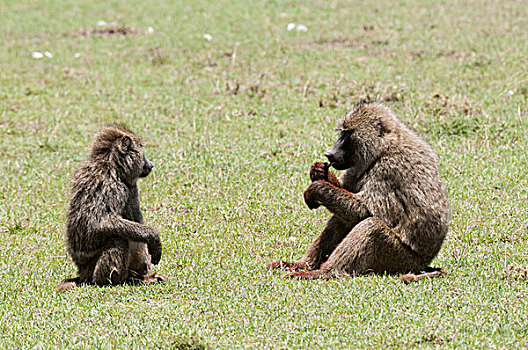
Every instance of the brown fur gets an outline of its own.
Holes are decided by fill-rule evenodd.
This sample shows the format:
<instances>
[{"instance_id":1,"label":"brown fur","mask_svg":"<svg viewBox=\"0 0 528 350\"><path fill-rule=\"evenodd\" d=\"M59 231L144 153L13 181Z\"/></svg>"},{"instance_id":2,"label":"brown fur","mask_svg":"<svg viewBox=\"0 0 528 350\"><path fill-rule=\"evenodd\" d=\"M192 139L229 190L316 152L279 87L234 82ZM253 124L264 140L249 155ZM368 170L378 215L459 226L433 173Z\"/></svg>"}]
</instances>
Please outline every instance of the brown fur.
<instances>
[{"instance_id":1,"label":"brown fur","mask_svg":"<svg viewBox=\"0 0 528 350\"><path fill-rule=\"evenodd\" d=\"M142 281L149 282L153 280L166 281L167 277L152 273L152 264L157 264L161 258L162 250L161 241L157 230L144 224L140 208L137 182L138 178L147 176L154 165L145 157L142 148L142 140L131 131L120 125L113 125L104 128L95 136L90 154L74 171L71 186L71 199L67 217L66 241L69 254L78 268L79 277L65 280L58 285L57 290L62 292L79 284L112 285Z\"/></svg>"},{"instance_id":2,"label":"brown fur","mask_svg":"<svg viewBox=\"0 0 528 350\"><path fill-rule=\"evenodd\" d=\"M312 209L323 205L333 214L326 227L316 238L303 258L298 263L278 262L269 264L268 268L286 267L289 271L302 270L306 271L291 273L285 277L308 278L325 278L363 274L370 272L383 273L398 273L426 271L427 267L438 253L448 229L449 211L445 189L439 174L436 155L427 143L404 126L389 109L378 103L363 102L358 104L345 116L340 125L341 135L335 145L325 154L334 168L346 171L340 180L327 170L329 164L315 163L310 172L312 183L304 193L305 202ZM435 277L442 274L434 272Z\"/></svg>"}]
</instances>

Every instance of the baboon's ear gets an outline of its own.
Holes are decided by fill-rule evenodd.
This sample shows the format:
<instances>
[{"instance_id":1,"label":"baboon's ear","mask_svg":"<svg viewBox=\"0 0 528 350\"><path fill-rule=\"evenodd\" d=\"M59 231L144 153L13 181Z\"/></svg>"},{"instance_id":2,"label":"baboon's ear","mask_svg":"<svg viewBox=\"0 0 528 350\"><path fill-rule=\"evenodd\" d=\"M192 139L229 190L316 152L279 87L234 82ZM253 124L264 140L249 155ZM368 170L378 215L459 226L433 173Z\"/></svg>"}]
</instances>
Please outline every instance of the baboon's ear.
<instances>
[{"instance_id":1,"label":"baboon's ear","mask_svg":"<svg viewBox=\"0 0 528 350\"><path fill-rule=\"evenodd\" d=\"M120 151L124 153L129 151L131 147L132 143L132 141L130 137L128 136L123 136L118 142L118 146L120 150Z\"/></svg>"}]
</instances>

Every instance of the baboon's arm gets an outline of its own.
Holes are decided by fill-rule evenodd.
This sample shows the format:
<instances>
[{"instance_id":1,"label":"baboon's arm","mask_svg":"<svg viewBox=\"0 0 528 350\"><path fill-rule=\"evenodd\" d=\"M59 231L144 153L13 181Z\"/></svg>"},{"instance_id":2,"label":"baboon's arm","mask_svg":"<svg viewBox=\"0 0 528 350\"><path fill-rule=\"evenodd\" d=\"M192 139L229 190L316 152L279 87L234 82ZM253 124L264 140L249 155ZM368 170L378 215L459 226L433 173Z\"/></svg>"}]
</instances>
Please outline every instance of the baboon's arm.
<instances>
[{"instance_id":1,"label":"baboon's arm","mask_svg":"<svg viewBox=\"0 0 528 350\"><path fill-rule=\"evenodd\" d=\"M116 236L124 239L133 241L144 242L147 244L149 252L152 258L152 263L156 264L161 260L162 246L158 231L154 228L140 223L121 218L117 216L113 216L104 221L99 225L99 229L104 236Z\"/></svg>"},{"instance_id":2,"label":"baboon's arm","mask_svg":"<svg viewBox=\"0 0 528 350\"><path fill-rule=\"evenodd\" d=\"M341 181L340 181L338 177L331 172L328 172L328 182L329 182L335 186L341 188L343 187L343 185Z\"/></svg>"},{"instance_id":3,"label":"baboon's arm","mask_svg":"<svg viewBox=\"0 0 528 350\"><path fill-rule=\"evenodd\" d=\"M308 188L304 194L305 201L310 209L314 209L322 205L346 223L356 223L372 215L371 214L366 206L361 200L359 195L350 192L325 181L314 181Z\"/></svg>"}]
</instances>

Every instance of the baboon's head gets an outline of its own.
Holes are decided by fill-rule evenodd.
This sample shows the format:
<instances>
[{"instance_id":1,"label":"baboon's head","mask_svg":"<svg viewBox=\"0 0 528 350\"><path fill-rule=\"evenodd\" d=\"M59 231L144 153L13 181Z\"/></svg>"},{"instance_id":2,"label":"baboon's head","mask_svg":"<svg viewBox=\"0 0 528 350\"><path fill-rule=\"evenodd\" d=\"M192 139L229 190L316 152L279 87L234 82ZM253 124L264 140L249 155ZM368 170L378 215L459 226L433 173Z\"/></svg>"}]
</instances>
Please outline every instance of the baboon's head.
<instances>
[{"instance_id":1,"label":"baboon's head","mask_svg":"<svg viewBox=\"0 0 528 350\"><path fill-rule=\"evenodd\" d=\"M143 149L144 144L141 138L131 131L122 125L117 124L105 127L96 134L93 144L91 154L91 158L103 160L111 167L115 168L118 174L123 181L128 184L133 184L140 177L146 177L152 170L154 164L146 158Z\"/></svg>"},{"instance_id":2,"label":"baboon's head","mask_svg":"<svg viewBox=\"0 0 528 350\"><path fill-rule=\"evenodd\" d=\"M387 146L387 140L394 127L394 120L389 110L381 104L370 102L360 102L355 105L351 111L347 113L340 123L338 129L340 133L339 138L333 146L325 154L332 166L338 170L342 170L353 168L356 172L360 173L367 169L385 150Z\"/></svg>"}]
</instances>

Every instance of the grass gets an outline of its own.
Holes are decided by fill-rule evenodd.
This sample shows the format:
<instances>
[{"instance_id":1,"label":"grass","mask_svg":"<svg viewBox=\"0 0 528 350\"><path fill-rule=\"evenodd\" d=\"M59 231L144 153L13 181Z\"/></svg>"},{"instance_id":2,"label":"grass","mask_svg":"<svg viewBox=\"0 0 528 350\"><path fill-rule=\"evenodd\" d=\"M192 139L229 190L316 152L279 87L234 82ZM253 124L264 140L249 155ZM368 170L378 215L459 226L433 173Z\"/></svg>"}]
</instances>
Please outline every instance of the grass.
<instances>
[{"instance_id":1,"label":"grass","mask_svg":"<svg viewBox=\"0 0 528 350\"><path fill-rule=\"evenodd\" d=\"M400 348L413 347L528 348L528 284L525 270L528 266L527 148L528 44L527 4L519 1L316 1L126 1L4 1L0 5L0 132L0 272L0 347L5 348L297 348ZM308 169L334 141L336 122L355 101L369 97L387 102L406 124L419 132L437 151L450 198L452 221L449 236L433 264L450 270L449 277L402 286L396 276L368 276L325 281L293 281L280 279L284 273L266 271L265 264L278 259L299 259L329 217L325 210L309 211L302 201L302 191L309 185ZM75 267L67 256L63 237L70 171L84 158L93 133L105 122L124 122L147 140L146 151L157 167L141 184L145 222L160 229L165 250L157 270L170 276L169 284L144 287L83 288L59 295L53 290L60 279L75 275ZM286 31L289 22L306 25L308 32ZM32 59L33 51L52 53L53 58ZM107 27L96 27L99 20L108 21Z\"/></svg>"}]
</instances>

